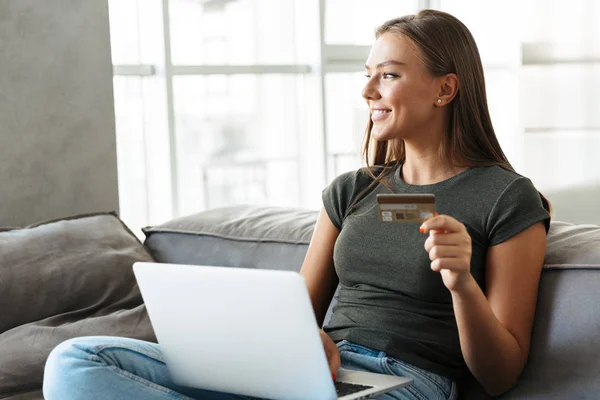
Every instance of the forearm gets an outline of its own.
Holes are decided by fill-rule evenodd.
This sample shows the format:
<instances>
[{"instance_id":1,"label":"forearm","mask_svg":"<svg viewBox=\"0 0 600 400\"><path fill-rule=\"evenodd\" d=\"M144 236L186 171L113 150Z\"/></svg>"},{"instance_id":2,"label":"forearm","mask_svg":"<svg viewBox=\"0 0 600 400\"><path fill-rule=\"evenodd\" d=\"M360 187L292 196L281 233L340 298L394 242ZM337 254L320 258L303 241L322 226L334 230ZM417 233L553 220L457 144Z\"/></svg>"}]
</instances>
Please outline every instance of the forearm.
<instances>
[{"instance_id":1,"label":"forearm","mask_svg":"<svg viewBox=\"0 0 600 400\"><path fill-rule=\"evenodd\" d=\"M469 280L459 292L452 292L453 305L458 328L462 353L467 365L472 373L490 395L498 395L510 389L516 382L527 358L515 337L506 329L502 326L494 314L486 297L474 279L470 276Z\"/></svg>"}]
</instances>

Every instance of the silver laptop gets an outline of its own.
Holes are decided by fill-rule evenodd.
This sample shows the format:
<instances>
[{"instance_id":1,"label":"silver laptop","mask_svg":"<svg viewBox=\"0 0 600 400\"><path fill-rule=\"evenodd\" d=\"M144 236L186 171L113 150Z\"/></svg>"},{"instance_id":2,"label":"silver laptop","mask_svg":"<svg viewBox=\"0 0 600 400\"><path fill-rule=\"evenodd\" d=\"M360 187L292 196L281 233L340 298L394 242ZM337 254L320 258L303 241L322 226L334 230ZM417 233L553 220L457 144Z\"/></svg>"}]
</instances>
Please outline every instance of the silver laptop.
<instances>
[{"instance_id":1,"label":"silver laptop","mask_svg":"<svg viewBox=\"0 0 600 400\"><path fill-rule=\"evenodd\" d=\"M173 381L178 385L268 399L287 400L346 400L366 398L408 385L412 380L407 378L341 369L334 385L305 283L301 275L295 272L207 266L197 266L136 262L133 267L148 313Z\"/></svg>"}]
</instances>

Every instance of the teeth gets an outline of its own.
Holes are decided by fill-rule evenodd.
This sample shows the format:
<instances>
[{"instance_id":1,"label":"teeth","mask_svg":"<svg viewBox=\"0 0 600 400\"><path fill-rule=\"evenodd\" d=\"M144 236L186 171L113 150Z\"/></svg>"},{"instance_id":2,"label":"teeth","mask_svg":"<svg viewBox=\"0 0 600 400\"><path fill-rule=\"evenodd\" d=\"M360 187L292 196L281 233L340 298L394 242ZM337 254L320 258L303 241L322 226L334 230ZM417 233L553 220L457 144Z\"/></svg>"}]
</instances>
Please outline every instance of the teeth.
<instances>
[{"instance_id":1,"label":"teeth","mask_svg":"<svg viewBox=\"0 0 600 400\"><path fill-rule=\"evenodd\" d=\"M373 110L372 114L377 115L382 115L382 114L390 112L390 110Z\"/></svg>"}]
</instances>

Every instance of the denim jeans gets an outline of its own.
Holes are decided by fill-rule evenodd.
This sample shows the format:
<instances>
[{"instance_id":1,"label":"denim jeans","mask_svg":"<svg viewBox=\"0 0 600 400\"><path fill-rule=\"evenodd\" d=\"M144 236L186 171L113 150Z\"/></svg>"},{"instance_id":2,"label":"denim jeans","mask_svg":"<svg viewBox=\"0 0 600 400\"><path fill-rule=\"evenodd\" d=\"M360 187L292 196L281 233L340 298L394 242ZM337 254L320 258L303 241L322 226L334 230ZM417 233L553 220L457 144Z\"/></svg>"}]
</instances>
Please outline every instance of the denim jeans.
<instances>
[{"instance_id":1,"label":"denim jeans","mask_svg":"<svg viewBox=\"0 0 600 400\"><path fill-rule=\"evenodd\" d=\"M192 399L215 400L234 400L251 399L244 396L180 387L172 382L161 354L159 345L134 339L115 337L83 337L66 341L55 348L51 353L46 363L43 387L45 400L127 400L136 399L153 400ZM407 387L377 397L378 399L455 400L457 395L456 384L451 380L423 370L387 356L382 352L366 348L346 341L338 342L343 368L412 377L413 383Z\"/></svg>"},{"instance_id":2,"label":"denim jeans","mask_svg":"<svg viewBox=\"0 0 600 400\"><path fill-rule=\"evenodd\" d=\"M456 400L458 395L458 388L456 383L450 379L427 371L407 363L401 360L387 356L385 352L372 349L343 340L337 344L340 354L343 368L407 377L413 379L412 383L404 388L386 393L377 397L376 399L387 400Z\"/></svg>"}]
</instances>

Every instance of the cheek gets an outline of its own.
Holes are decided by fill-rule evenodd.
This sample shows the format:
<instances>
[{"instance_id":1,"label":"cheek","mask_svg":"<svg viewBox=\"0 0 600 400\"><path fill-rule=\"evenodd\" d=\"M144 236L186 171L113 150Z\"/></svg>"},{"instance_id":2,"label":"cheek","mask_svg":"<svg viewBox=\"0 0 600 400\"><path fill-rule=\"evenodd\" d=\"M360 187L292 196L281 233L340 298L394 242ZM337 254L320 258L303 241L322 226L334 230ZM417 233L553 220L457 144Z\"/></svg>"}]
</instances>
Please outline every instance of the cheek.
<instances>
[{"instance_id":1,"label":"cheek","mask_svg":"<svg viewBox=\"0 0 600 400\"><path fill-rule=\"evenodd\" d=\"M396 103L394 111L396 111L397 117L404 121L408 121L416 123L420 121L429 119L434 106L424 97L416 94L411 96L404 96Z\"/></svg>"},{"instance_id":2,"label":"cheek","mask_svg":"<svg viewBox=\"0 0 600 400\"><path fill-rule=\"evenodd\" d=\"M411 119L420 114L422 109L421 100L416 96L409 93L405 91L398 91L392 94L390 98L390 106L392 107L394 114L394 120L398 121L399 119L405 121L403 120Z\"/></svg>"},{"instance_id":3,"label":"cheek","mask_svg":"<svg viewBox=\"0 0 600 400\"><path fill-rule=\"evenodd\" d=\"M405 106L410 99L410 96L408 96L406 91L401 87L397 87L399 88L390 89L387 94L387 97L391 106L395 108L399 108Z\"/></svg>"},{"instance_id":4,"label":"cheek","mask_svg":"<svg viewBox=\"0 0 600 400\"><path fill-rule=\"evenodd\" d=\"M386 95L388 97L390 104L396 107L419 108L423 106L427 103L429 96L428 88L424 87L424 85L419 82L415 82L407 79L406 81L402 81L387 88Z\"/></svg>"}]
</instances>

